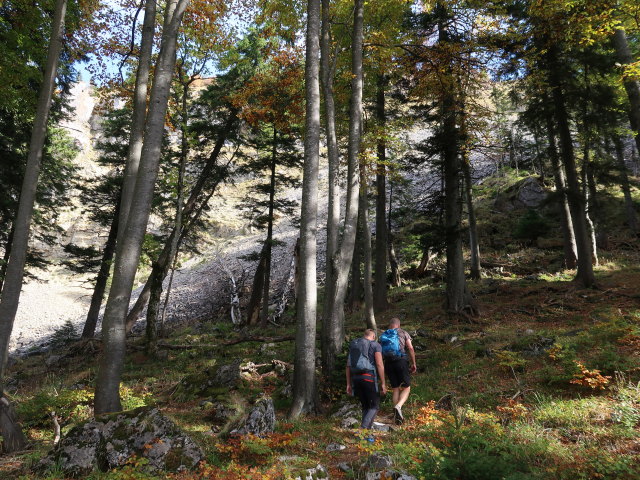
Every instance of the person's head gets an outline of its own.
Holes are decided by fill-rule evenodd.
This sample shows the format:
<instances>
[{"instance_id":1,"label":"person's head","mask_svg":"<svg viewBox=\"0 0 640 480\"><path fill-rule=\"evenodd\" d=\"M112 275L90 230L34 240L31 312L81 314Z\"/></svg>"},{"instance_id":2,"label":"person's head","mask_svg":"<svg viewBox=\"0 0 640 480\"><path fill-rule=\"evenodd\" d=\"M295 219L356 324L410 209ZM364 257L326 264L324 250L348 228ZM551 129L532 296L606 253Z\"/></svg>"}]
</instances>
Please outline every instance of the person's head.
<instances>
[{"instance_id":1,"label":"person's head","mask_svg":"<svg viewBox=\"0 0 640 480\"><path fill-rule=\"evenodd\" d=\"M391 318L389 322L389 329L394 329L400 327L400 319L396 317L392 318Z\"/></svg>"},{"instance_id":2,"label":"person's head","mask_svg":"<svg viewBox=\"0 0 640 480\"><path fill-rule=\"evenodd\" d=\"M376 336L376 332L372 329L366 329L364 332L364 338L368 339L369 340L375 340Z\"/></svg>"}]
</instances>

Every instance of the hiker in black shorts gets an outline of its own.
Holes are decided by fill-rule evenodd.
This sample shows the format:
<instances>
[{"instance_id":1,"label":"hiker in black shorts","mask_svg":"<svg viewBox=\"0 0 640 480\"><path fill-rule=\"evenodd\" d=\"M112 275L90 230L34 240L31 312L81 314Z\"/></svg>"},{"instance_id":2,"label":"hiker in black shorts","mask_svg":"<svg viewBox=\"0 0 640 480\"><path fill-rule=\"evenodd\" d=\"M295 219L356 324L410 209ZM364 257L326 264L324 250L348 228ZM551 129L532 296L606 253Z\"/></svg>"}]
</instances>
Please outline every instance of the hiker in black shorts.
<instances>
[{"instance_id":1,"label":"hiker in black shorts","mask_svg":"<svg viewBox=\"0 0 640 480\"><path fill-rule=\"evenodd\" d=\"M391 330L396 330L399 349L399 355L387 355L387 351L383 356L384 360L385 370L389 377L390 384L393 390L394 417L397 424L403 423L404 419L402 412L402 407L408 398L410 393L411 379L411 374L416 372L416 365L415 352L412 344L410 335L404 330L400 328L400 320L397 318L391 318L389 325L389 329L382 335L384 336Z\"/></svg>"},{"instance_id":2,"label":"hiker in black shorts","mask_svg":"<svg viewBox=\"0 0 640 480\"><path fill-rule=\"evenodd\" d=\"M375 341L375 331L371 329L366 329L363 337L351 342L347 362L346 370L347 394L356 396L360 400L362 407L362 418L361 427L367 429L371 428L375 417L379 409L380 399L380 393L386 394L387 390L385 381L384 368L380 344ZM380 382L380 388L377 387Z\"/></svg>"}]
</instances>

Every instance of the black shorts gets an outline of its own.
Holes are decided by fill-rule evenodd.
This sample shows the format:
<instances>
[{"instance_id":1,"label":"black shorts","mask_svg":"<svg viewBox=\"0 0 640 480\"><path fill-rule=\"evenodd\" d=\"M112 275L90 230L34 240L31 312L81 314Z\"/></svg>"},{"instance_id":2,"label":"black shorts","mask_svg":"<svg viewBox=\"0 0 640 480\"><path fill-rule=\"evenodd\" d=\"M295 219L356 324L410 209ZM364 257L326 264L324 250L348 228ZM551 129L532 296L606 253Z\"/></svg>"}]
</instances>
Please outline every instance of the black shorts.
<instances>
[{"instance_id":1,"label":"black shorts","mask_svg":"<svg viewBox=\"0 0 640 480\"><path fill-rule=\"evenodd\" d=\"M408 359L404 358L394 360L384 359L385 372L386 372L389 378L390 384L392 388L405 387L410 387L411 383L411 377L409 371Z\"/></svg>"}]
</instances>

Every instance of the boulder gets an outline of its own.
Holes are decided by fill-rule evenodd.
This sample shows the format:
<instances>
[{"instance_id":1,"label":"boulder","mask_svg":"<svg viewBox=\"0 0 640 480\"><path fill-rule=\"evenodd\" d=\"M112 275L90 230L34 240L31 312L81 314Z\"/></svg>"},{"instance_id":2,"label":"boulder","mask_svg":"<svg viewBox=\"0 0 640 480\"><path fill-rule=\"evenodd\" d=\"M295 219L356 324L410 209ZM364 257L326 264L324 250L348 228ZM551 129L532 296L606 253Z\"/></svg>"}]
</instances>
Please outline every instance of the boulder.
<instances>
[{"instance_id":1,"label":"boulder","mask_svg":"<svg viewBox=\"0 0 640 480\"><path fill-rule=\"evenodd\" d=\"M294 480L327 480L330 478L328 473L326 469L323 465L319 464L316 467L304 470L294 475Z\"/></svg>"},{"instance_id":2,"label":"boulder","mask_svg":"<svg viewBox=\"0 0 640 480\"><path fill-rule=\"evenodd\" d=\"M240 435L251 434L258 436L274 432L276 421L275 411L272 399L269 397L263 397L258 400L241 426L231 431L231 434L236 434Z\"/></svg>"},{"instance_id":3,"label":"boulder","mask_svg":"<svg viewBox=\"0 0 640 480\"><path fill-rule=\"evenodd\" d=\"M361 408L360 406L350 402L344 402L332 416L334 418L360 417L361 413Z\"/></svg>"},{"instance_id":4,"label":"boulder","mask_svg":"<svg viewBox=\"0 0 640 480\"><path fill-rule=\"evenodd\" d=\"M392 470L385 470L383 471L373 472L369 472L365 475L366 480L417 480L416 478L403 472Z\"/></svg>"},{"instance_id":5,"label":"boulder","mask_svg":"<svg viewBox=\"0 0 640 480\"><path fill-rule=\"evenodd\" d=\"M368 458L365 463L365 467L376 469L386 469L393 466L393 459L388 455L384 455L380 453L375 453Z\"/></svg>"},{"instance_id":6,"label":"boulder","mask_svg":"<svg viewBox=\"0 0 640 480\"><path fill-rule=\"evenodd\" d=\"M241 365L242 361L238 359L232 363L227 365L223 365L218 368L213 378L213 384L217 386L221 386L230 387L236 386L239 381L241 377Z\"/></svg>"},{"instance_id":7,"label":"boulder","mask_svg":"<svg viewBox=\"0 0 640 480\"><path fill-rule=\"evenodd\" d=\"M527 177L518 186L515 205L517 206L521 205L525 208L537 208L544 202L547 197L547 193L539 180L534 177Z\"/></svg>"},{"instance_id":8,"label":"boulder","mask_svg":"<svg viewBox=\"0 0 640 480\"><path fill-rule=\"evenodd\" d=\"M135 410L100 416L90 421L73 428L53 451L41 461L39 467L44 470L56 464L60 465L65 476L84 478L95 469L105 471L122 466L134 456L146 459L146 467L151 471L164 471L175 472L194 467L204 458L204 454L197 444L156 408L142 407Z\"/></svg>"},{"instance_id":9,"label":"boulder","mask_svg":"<svg viewBox=\"0 0 640 480\"><path fill-rule=\"evenodd\" d=\"M332 443L328 445L327 446L325 450L328 452L331 452L345 450L346 448L346 446L341 444L333 443Z\"/></svg>"}]
</instances>

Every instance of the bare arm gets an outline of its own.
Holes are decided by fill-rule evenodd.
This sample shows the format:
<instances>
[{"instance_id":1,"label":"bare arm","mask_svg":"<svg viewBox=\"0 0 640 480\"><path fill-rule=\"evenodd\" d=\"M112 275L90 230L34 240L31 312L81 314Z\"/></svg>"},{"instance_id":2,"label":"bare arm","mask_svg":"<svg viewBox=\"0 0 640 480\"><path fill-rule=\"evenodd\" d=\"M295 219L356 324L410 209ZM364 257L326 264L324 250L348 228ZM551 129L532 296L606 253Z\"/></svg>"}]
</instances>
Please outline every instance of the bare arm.
<instances>
[{"instance_id":1,"label":"bare arm","mask_svg":"<svg viewBox=\"0 0 640 480\"><path fill-rule=\"evenodd\" d=\"M351 395L352 394L352 390L351 379L350 368L348 365L346 368L346 386L347 384L346 391L348 395Z\"/></svg>"},{"instance_id":2,"label":"bare arm","mask_svg":"<svg viewBox=\"0 0 640 480\"><path fill-rule=\"evenodd\" d=\"M408 353L410 361L410 371L411 373L415 373L417 369L415 353L414 348L412 344L411 338L407 338L405 344L405 349Z\"/></svg>"},{"instance_id":3,"label":"bare arm","mask_svg":"<svg viewBox=\"0 0 640 480\"><path fill-rule=\"evenodd\" d=\"M380 379L381 385L381 391L383 395L387 393L386 382L385 378L384 365L382 356L382 352L375 352L374 356L378 375Z\"/></svg>"}]
</instances>

